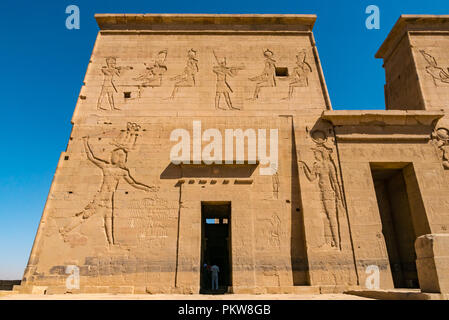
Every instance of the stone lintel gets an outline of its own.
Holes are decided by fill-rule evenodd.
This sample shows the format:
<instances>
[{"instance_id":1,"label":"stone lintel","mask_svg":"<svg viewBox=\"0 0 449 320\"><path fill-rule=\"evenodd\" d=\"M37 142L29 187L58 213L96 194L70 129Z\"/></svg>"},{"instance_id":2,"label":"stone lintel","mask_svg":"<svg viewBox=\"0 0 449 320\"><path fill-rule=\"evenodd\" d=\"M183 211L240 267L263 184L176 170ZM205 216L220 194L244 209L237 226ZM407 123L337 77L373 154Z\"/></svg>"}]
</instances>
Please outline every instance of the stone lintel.
<instances>
[{"instance_id":1,"label":"stone lintel","mask_svg":"<svg viewBox=\"0 0 449 320\"><path fill-rule=\"evenodd\" d=\"M293 14L288 15L272 14L95 14L95 18L101 30L218 30L273 31L312 31L316 19L316 15Z\"/></svg>"},{"instance_id":2,"label":"stone lintel","mask_svg":"<svg viewBox=\"0 0 449 320\"><path fill-rule=\"evenodd\" d=\"M375 56L377 58L386 59L394 49L399 41L407 32L416 31L449 31L449 15L401 15Z\"/></svg>"},{"instance_id":3,"label":"stone lintel","mask_svg":"<svg viewBox=\"0 0 449 320\"><path fill-rule=\"evenodd\" d=\"M368 125L377 126L430 126L437 120L438 120L444 116L444 111L417 111L411 110L407 111L397 110L381 110L377 111L357 110L329 110L322 113L322 119L329 121L335 126L370 126Z\"/></svg>"}]
</instances>

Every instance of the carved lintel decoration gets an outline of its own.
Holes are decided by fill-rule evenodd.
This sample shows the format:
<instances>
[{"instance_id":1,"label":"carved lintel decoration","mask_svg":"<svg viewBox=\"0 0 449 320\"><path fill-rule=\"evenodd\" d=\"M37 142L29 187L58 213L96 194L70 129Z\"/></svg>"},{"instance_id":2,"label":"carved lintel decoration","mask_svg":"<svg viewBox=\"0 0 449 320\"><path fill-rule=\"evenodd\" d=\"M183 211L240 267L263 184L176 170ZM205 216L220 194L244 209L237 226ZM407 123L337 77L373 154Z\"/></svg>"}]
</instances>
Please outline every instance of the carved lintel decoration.
<instances>
[{"instance_id":1,"label":"carved lintel decoration","mask_svg":"<svg viewBox=\"0 0 449 320\"><path fill-rule=\"evenodd\" d=\"M449 129L442 127L439 128L434 130L432 134L432 143L434 144L438 151L442 160L442 163L445 170L449 170Z\"/></svg>"}]
</instances>

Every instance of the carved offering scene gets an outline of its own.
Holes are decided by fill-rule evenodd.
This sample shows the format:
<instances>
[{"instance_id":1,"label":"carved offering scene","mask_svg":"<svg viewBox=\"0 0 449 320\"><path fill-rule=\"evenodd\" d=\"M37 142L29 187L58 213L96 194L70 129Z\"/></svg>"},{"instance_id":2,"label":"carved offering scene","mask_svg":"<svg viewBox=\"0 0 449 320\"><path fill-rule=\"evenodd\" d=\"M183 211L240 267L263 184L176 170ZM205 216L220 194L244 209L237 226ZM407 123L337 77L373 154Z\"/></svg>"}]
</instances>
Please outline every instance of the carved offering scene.
<instances>
[{"instance_id":1,"label":"carved offering scene","mask_svg":"<svg viewBox=\"0 0 449 320\"><path fill-rule=\"evenodd\" d=\"M114 57L94 56L85 79L91 84L83 88L78 105L80 110L101 115L119 116L120 112L144 115L155 114L169 115L181 111L189 112L197 110L225 115L225 111L234 111L254 113L305 109L320 111L329 107L326 87L320 74L320 66L316 64L316 57L308 37L298 35L288 42L281 36L272 36L269 42L253 42L251 36L201 35L186 35L181 43L175 35L161 35L157 43L151 35L140 35L138 42L123 43ZM119 35L109 34L103 36L98 46L107 48L121 38ZM164 47L160 47L160 41L164 42Z\"/></svg>"}]
</instances>

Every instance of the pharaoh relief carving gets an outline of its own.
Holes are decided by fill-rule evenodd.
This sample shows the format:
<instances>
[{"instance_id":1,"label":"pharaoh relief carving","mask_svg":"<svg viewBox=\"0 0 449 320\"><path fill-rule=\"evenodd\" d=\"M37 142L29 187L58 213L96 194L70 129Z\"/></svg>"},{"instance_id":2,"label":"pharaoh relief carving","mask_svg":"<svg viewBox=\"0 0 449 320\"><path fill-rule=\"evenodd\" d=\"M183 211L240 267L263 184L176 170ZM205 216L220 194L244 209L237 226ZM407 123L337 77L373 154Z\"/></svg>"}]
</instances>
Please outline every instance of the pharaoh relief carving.
<instances>
[{"instance_id":1,"label":"pharaoh relief carving","mask_svg":"<svg viewBox=\"0 0 449 320\"><path fill-rule=\"evenodd\" d=\"M271 50L267 49L263 53L265 60L265 65L263 70L261 74L255 77L249 78L250 81L256 82L255 90L253 96L250 100L258 100L261 88L266 87L276 87L276 60L274 60L274 54Z\"/></svg>"},{"instance_id":2,"label":"pharaoh relief carving","mask_svg":"<svg viewBox=\"0 0 449 320\"><path fill-rule=\"evenodd\" d=\"M315 148L312 148L315 159L314 163L311 167L305 162L300 160L299 163L303 170L308 180L311 182L317 181L320 190L321 200L325 214L324 225L325 243L332 248L341 250L340 218L344 215L345 205L343 197L342 186L339 177L336 164L332 156L333 152L333 148L328 145L328 138L326 132L320 130L316 130L311 133L311 137L315 144Z\"/></svg>"},{"instance_id":3,"label":"pharaoh relief carving","mask_svg":"<svg viewBox=\"0 0 449 320\"><path fill-rule=\"evenodd\" d=\"M309 78L308 80L309 75L312 71L312 67L307 61L307 54L306 50L301 50L296 56L296 65L291 74L289 74L287 78L281 78L281 80L289 80L289 89L288 96L282 100L289 100L293 98L294 89L300 87L309 87Z\"/></svg>"},{"instance_id":4,"label":"pharaoh relief carving","mask_svg":"<svg viewBox=\"0 0 449 320\"><path fill-rule=\"evenodd\" d=\"M199 71L198 64L197 53L194 49L190 49L187 54L187 60L186 65L182 73L170 79L175 82L174 87L170 99L174 99L179 89L183 87L193 87L196 85L195 76Z\"/></svg>"},{"instance_id":5,"label":"pharaoh relief carving","mask_svg":"<svg viewBox=\"0 0 449 320\"><path fill-rule=\"evenodd\" d=\"M103 74L103 79L102 88L98 100L97 105L97 109L106 110L120 110L115 104L114 98L114 94L118 93L117 87L115 83L115 77L120 77L120 76L124 70L130 70L134 68L128 66L122 67L116 66L116 57L107 57L106 60L106 66L103 66L101 70Z\"/></svg>"},{"instance_id":6,"label":"pharaoh relief carving","mask_svg":"<svg viewBox=\"0 0 449 320\"><path fill-rule=\"evenodd\" d=\"M449 68L445 69L439 66L437 60L431 55L424 50L420 50L420 52L423 56L427 63L426 70L426 71L432 78L435 85L436 87L437 85L442 83L449 84Z\"/></svg>"},{"instance_id":7,"label":"pharaoh relief carving","mask_svg":"<svg viewBox=\"0 0 449 320\"><path fill-rule=\"evenodd\" d=\"M442 160L444 169L449 170L449 129L440 127L441 128L436 129L432 134L432 141L434 145L435 145Z\"/></svg>"},{"instance_id":8,"label":"pharaoh relief carving","mask_svg":"<svg viewBox=\"0 0 449 320\"><path fill-rule=\"evenodd\" d=\"M103 179L100 189L96 194L93 199L82 211L75 214L68 225L60 229L60 233L66 240L69 233L76 228L85 222L94 215L101 215L104 221L104 229L108 243L114 246L114 231L113 227L114 211L114 195L118 187L119 183L123 180L133 187L147 192L152 191L157 191L156 187L152 187L136 181L131 175L129 170L126 165L128 154L135 146L140 128L140 126L134 123L128 123L126 131L122 131L112 144L115 148L111 153L109 160L99 159L92 151L89 141L89 137L83 137L84 147L88 160L97 166L102 171Z\"/></svg>"},{"instance_id":9,"label":"pharaoh relief carving","mask_svg":"<svg viewBox=\"0 0 449 320\"><path fill-rule=\"evenodd\" d=\"M148 87L152 88L157 87L161 87L163 79L163 75L167 72L168 68L165 64L165 61L167 57L168 52L167 50L159 51L154 61L147 66L145 63L146 69L142 74L132 80L141 82L138 88L138 96L140 99L143 88Z\"/></svg>"},{"instance_id":10,"label":"pharaoh relief carving","mask_svg":"<svg viewBox=\"0 0 449 320\"><path fill-rule=\"evenodd\" d=\"M226 57L218 57L214 50L213 52L217 65L213 66L213 71L216 76L216 84L215 107L216 109L229 110L239 110L239 108L233 106L230 95L230 94L234 92L227 80L227 77L233 77L237 75L238 71L246 69L242 66L238 67L231 67L227 66L227 61ZM221 97L223 97L226 103L226 107L221 107L220 104Z\"/></svg>"}]
</instances>

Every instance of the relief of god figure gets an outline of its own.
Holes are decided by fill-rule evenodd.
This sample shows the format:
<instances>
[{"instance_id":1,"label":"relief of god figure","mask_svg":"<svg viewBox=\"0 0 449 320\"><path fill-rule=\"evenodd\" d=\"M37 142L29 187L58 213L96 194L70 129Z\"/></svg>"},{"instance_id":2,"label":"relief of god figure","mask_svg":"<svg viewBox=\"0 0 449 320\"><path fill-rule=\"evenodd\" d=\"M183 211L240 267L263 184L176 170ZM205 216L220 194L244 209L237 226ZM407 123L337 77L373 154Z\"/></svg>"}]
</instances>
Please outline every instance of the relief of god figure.
<instances>
[{"instance_id":1,"label":"relief of god figure","mask_svg":"<svg viewBox=\"0 0 449 320\"><path fill-rule=\"evenodd\" d=\"M289 80L289 89L288 96L282 100L289 100L293 98L294 89L301 87L309 87L309 78L308 80L309 75L312 71L310 64L306 61L307 55L306 51L302 49L296 56L297 61L296 62L296 66L293 70L292 74L286 78L281 80Z\"/></svg>"},{"instance_id":2,"label":"relief of god figure","mask_svg":"<svg viewBox=\"0 0 449 320\"><path fill-rule=\"evenodd\" d=\"M318 184L320 191L322 204L323 204L325 216L325 236L326 244L332 247L341 249L341 242L339 218L341 210L345 208L343 198L343 194L339 180L336 166L331 156L332 150L323 143L321 143L315 148L313 150L315 161L311 169L304 161L299 161L300 164L308 180L311 182L318 180Z\"/></svg>"},{"instance_id":3,"label":"relief of god figure","mask_svg":"<svg viewBox=\"0 0 449 320\"><path fill-rule=\"evenodd\" d=\"M186 65L182 73L170 79L175 82L174 87L170 99L174 99L180 87L193 87L196 85L195 76L199 71L198 65L197 52L193 49L188 50Z\"/></svg>"},{"instance_id":4,"label":"relief of god figure","mask_svg":"<svg viewBox=\"0 0 449 320\"><path fill-rule=\"evenodd\" d=\"M263 52L265 60L265 65L263 70L260 75L255 77L249 78L250 81L256 82L256 86L253 97L249 100L256 100L259 98L259 94L262 87L276 87L276 67L274 58L274 53L268 49Z\"/></svg>"},{"instance_id":5,"label":"relief of god figure","mask_svg":"<svg viewBox=\"0 0 449 320\"><path fill-rule=\"evenodd\" d=\"M449 130L445 128L437 128L432 134L432 141L437 148L439 152L443 162L443 165L444 169L449 170Z\"/></svg>"}]
</instances>

